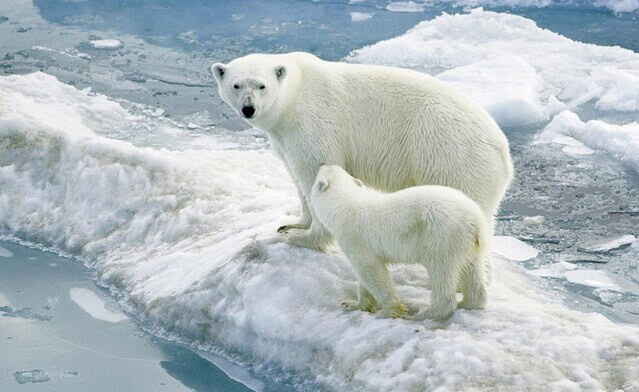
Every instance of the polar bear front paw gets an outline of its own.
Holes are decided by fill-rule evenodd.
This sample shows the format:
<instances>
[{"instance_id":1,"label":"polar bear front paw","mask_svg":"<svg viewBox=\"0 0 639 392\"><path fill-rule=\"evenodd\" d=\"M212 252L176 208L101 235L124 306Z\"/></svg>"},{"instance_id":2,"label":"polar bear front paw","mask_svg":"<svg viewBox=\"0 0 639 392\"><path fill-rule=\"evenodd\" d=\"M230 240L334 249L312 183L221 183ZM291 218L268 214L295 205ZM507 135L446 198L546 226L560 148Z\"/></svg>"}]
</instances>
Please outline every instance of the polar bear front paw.
<instances>
[{"instance_id":1,"label":"polar bear front paw","mask_svg":"<svg viewBox=\"0 0 639 392\"><path fill-rule=\"evenodd\" d=\"M307 230L310 228L310 224L300 223L290 223L292 224L288 224L280 226L277 230L277 232L281 234L293 229L300 229Z\"/></svg>"},{"instance_id":2,"label":"polar bear front paw","mask_svg":"<svg viewBox=\"0 0 639 392\"><path fill-rule=\"evenodd\" d=\"M313 249L319 251L324 251L328 243L328 241L320 239L310 230L306 230L294 228L287 231L283 234L285 242L291 245L306 248Z\"/></svg>"}]
</instances>

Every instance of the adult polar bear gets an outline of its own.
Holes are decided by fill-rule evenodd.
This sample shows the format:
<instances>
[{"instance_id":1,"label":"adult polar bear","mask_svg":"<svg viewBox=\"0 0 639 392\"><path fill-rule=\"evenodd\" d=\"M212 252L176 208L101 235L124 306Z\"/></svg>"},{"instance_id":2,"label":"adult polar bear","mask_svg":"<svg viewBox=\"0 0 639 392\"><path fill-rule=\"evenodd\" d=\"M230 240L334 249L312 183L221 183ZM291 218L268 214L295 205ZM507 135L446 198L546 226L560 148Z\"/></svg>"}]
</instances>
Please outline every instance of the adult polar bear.
<instances>
[{"instance_id":1,"label":"adult polar bear","mask_svg":"<svg viewBox=\"0 0 639 392\"><path fill-rule=\"evenodd\" d=\"M286 164L297 186L303 209L301 221L281 227L278 231L285 233L287 242L294 245L322 250L331 240L331 235L314 216L309 205L312 185L321 164L339 165L367 185L383 191L392 192L416 185L443 185L461 190L477 202L491 223L512 177L513 171L507 139L490 115L479 105L444 82L422 73L398 68L324 61L310 54L297 52L286 54L252 54L234 60L227 64L216 63L210 68L217 81L221 98L250 124L266 132L276 152Z\"/></svg>"}]
</instances>

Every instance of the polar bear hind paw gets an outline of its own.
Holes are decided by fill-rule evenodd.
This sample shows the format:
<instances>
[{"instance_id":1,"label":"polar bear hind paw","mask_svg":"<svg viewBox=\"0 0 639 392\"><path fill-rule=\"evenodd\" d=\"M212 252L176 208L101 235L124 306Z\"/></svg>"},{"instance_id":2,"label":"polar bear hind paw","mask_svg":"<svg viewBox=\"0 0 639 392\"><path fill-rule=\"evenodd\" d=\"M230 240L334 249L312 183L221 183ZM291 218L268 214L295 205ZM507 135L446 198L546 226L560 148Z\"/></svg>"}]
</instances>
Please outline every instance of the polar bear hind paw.
<instances>
[{"instance_id":1,"label":"polar bear hind paw","mask_svg":"<svg viewBox=\"0 0 639 392\"><path fill-rule=\"evenodd\" d=\"M377 316L381 318L400 318L404 316L408 313L408 309L404 303L398 302L389 308L383 309L376 313Z\"/></svg>"}]
</instances>

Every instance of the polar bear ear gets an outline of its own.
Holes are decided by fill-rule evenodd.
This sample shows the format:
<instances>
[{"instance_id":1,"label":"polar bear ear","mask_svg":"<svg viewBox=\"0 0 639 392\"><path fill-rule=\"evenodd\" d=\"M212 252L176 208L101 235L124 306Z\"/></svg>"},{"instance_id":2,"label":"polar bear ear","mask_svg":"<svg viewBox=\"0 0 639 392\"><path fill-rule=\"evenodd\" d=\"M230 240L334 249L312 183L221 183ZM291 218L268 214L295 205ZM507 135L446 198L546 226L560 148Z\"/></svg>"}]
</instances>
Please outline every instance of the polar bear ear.
<instances>
[{"instance_id":1,"label":"polar bear ear","mask_svg":"<svg viewBox=\"0 0 639 392\"><path fill-rule=\"evenodd\" d=\"M358 179L354 179L355 184L359 187L363 187L364 185L362 181Z\"/></svg>"},{"instance_id":2,"label":"polar bear ear","mask_svg":"<svg viewBox=\"0 0 639 392\"><path fill-rule=\"evenodd\" d=\"M275 68L275 72L277 79L281 81L286 75L287 73L287 69L284 65L280 65Z\"/></svg>"},{"instance_id":3,"label":"polar bear ear","mask_svg":"<svg viewBox=\"0 0 639 392\"><path fill-rule=\"evenodd\" d=\"M324 192L328 189L330 184L329 184L328 180L325 180L323 179L318 181L318 188L320 192Z\"/></svg>"},{"instance_id":4,"label":"polar bear ear","mask_svg":"<svg viewBox=\"0 0 639 392\"><path fill-rule=\"evenodd\" d=\"M219 81L221 81L226 72L226 67L224 64L220 63L216 63L211 66L211 72L215 78Z\"/></svg>"}]
</instances>

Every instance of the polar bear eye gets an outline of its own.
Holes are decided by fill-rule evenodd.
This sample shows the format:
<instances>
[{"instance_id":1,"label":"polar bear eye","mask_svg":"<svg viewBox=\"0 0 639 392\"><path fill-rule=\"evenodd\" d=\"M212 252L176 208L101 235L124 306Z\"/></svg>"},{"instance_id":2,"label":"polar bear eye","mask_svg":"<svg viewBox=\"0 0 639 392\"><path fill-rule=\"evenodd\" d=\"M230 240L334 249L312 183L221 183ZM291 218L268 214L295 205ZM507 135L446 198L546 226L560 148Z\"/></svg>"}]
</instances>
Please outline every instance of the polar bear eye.
<instances>
[{"instance_id":1,"label":"polar bear eye","mask_svg":"<svg viewBox=\"0 0 639 392\"><path fill-rule=\"evenodd\" d=\"M233 87L234 89L238 89L241 87L237 84L234 84Z\"/></svg>"},{"instance_id":2,"label":"polar bear eye","mask_svg":"<svg viewBox=\"0 0 639 392\"><path fill-rule=\"evenodd\" d=\"M260 85L259 88L261 90L263 90L267 87L264 85Z\"/></svg>"}]
</instances>

